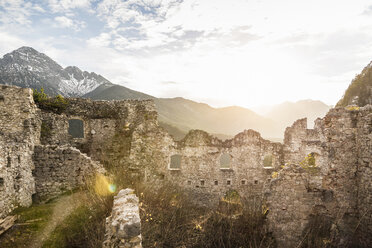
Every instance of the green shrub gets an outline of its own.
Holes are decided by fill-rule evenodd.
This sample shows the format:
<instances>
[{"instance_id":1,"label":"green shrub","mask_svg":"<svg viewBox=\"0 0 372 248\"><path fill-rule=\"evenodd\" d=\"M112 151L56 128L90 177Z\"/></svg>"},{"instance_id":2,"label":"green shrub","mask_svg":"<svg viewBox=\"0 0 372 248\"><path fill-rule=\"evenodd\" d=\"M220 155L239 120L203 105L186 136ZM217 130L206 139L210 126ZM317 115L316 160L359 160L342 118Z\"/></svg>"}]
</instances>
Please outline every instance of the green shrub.
<instances>
[{"instance_id":1,"label":"green shrub","mask_svg":"<svg viewBox=\"0 0 372 248\"><path fill-rule=\"evenodd\" d=\"M35 102L38 106L40 108L46 110L52 111L60 114L61 113L67 108L68 104L68 100L66 100L63 96L59 95L55 96L56 97L51 98L45 93L43 88L41 88L40 92L36 89L33 90L33 97Z\"/></svg>"},{"instance_id":2,"label":"green shrub","mask_svg":"<svg viewBox=\"0 0 372 248\"><path fill-rule=\"evenodd\" d=\"M41 88L40 93L37 89L33 89L33 96L35 103L36 103L38 104L46 101L50 98L45 93L43 88Z\"/></svg>"}]
</instances>

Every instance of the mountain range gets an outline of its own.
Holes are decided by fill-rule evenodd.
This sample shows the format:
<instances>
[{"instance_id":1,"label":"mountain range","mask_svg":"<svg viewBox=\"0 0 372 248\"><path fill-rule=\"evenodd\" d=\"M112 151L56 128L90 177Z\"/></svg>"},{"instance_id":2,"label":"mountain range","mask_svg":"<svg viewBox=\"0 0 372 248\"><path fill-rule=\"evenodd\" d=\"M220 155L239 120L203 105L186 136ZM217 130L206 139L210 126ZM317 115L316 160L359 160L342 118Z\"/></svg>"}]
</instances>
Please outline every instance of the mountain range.
<instances>
[{"instance_id":1,"label":"mountain range","mask_svg":"<svg viewBox=\"0 0 372 248\"><path fill-rule=\"evenodd\" d=\"M94 100L150 99L154 99L159 115L159 123L176 138L181 139L190 129L201 129L213 134L222 139L229 138L246 129L253 129L260 132L263 137L278 141L283 137L284 129L299 118L308 117L310 124L318 117L322 117L331 107L319 101L305 100L294 103L288 102L266 108L261 115L247 108L235 106L220 108L214 108L204 103L200 103L179 97L173 98L159 98L112 83L104 77L93 72L83 71L77 67L71 66L64 68L45 54L41 53L30 47L22 47L12 52L4 55L0 62L0 84L14 85L36 89L44 88L45 92L50 95L55 95L59 94L66 97L77 97L90 98Z\"/></svg>"}]
</instances>

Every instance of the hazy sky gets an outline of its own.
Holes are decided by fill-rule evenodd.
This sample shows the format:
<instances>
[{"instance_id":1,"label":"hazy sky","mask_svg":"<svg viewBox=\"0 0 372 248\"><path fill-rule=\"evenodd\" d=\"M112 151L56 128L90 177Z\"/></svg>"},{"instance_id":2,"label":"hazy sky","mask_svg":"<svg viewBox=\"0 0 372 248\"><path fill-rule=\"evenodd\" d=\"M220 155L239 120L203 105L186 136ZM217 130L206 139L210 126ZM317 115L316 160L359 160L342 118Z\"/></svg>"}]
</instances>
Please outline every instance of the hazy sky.
<instances>
[{"instance_id":1,"label":"hazy sky","mask_svg":"<svg viewBox=\"0 0 372 248\"><path fill-rule=\"evenodd\" d=\"M307 99L316 99L334 105L357 73L372 60L372 1L358 0L166 0L101 0L45 0L35 1L13 0L0 0L0 56L22 46L30 46L48 55L63 66L75 65L84 70L97 72L112 82L159 97L174 97L179 96L208 103L214 106L237 105L248 107Z\"/></svg>"}]
</instances>

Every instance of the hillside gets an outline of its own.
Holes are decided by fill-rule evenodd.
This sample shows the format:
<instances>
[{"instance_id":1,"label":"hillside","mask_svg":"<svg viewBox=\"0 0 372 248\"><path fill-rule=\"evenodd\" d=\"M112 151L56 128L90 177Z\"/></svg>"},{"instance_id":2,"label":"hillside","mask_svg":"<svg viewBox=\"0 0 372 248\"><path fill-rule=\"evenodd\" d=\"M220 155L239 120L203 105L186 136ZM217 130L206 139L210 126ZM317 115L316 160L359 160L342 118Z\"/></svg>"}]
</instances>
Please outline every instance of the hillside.
<instances>
[{"instance_id":1,"label":"hillside","mask_svg":"<svg viewBox=\"0 0 372 248\"><path fill-rule=\"evenodd\" d=\"M344 107L348 105L357 105L361 107L368 104L372 104L372 61L362 70L362 72L355 77L345 92L343 98L335 105L339 107Z\"/></svg>"},{"instance_id":2,"label":"hillside","mask_svg":"<svg viewBox=\"0 0 372 248\"><path fill-rule=\"evenodd\" d=\"M134 99L154 99L155 97L148 95L144 93L132 90L123 86L111 84L103 84L92 91L82 96L82 97L86 98L90 98L94 100L113 100Z\"/></svg>"},{"instance_id":3,"label":"hillside","mask_svg":"<svg viewBox=\"0 0 372 248\"><path fill-rule=\"evenodd\" d=\"M235 107L215 108L203 103L199 103L179 97L177 98L168 98L154 99L159 113L159 121L172 125L183 131L187 131L191 129L201 129L214 134L224 134L228 136L232 136L246 129L253 129L260 132L265 138L280 137L283 135L281 130L277 127L277 123L270 119L261 116L248 109L240 107Z\"/></svg>"}]
</instances>

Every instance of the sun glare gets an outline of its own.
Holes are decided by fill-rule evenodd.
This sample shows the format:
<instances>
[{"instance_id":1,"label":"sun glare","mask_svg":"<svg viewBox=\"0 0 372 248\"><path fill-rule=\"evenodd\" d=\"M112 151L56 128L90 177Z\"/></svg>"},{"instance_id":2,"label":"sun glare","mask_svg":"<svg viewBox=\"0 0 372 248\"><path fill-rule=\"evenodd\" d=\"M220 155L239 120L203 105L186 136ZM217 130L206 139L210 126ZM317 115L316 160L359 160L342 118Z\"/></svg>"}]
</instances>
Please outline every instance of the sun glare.
<instances>
[{"instance_id":1,"label":"sun glare","mask_svg":"<svg viewBox=\"0 0 372 248\"><path fill-rule=\"evenodd\" d=\"M111 179L101 174L97 174L96 176L95 183L95 187L94 187L96 194L104 196L109 195L116 192L116 186L111 180Z\"/></svg>"}]
</instances>

